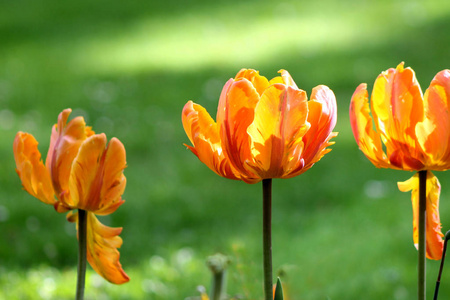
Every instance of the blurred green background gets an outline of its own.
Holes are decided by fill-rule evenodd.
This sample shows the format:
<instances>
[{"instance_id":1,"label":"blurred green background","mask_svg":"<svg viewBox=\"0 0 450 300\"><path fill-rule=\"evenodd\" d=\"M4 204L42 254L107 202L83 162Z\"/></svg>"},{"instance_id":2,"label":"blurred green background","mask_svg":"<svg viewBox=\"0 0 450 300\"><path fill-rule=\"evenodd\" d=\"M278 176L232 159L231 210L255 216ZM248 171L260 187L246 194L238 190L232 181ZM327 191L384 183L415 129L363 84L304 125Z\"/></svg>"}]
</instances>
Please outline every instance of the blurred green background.
<instances>
[{"instance_id":1,"label":"blurred green background","mask_svg":"<svg viewBox=\"0 0 450 300\"><path fill-rule=\"evenodd\" d=\"M200 103L215 117L219 95L224 83L242 68L253 68L271 79L281 67L289 71L299 87L310 93L314 85L325 84L335 92L338 102L338 137L332 151L306 173L290 180L273 180L273 238L274 272L282 276L289 299L414 299L416 295L416 253L412 240L412 214L410 194L397 191L396 182L408 179L413 173L377 169L362 155L353 139L348 118L350 96L359 83L367 81L370 91L377 74L403 61L414 69L424 92L435 73L450 66L450 1L379 0L323 1L228 1L218 0L112 1L0 0L0 299L73 299L75 285L77 245L74 227L64 217L24 192L14 170L12 143L16 132L20 130L32 133L40 143L40 151L46 156L51 129L60 111L68 107L73 109L72 116L82 115L95 131L118 137L126 146L128 166L125 172L128 182L124 197L127 202L112 215L100 219L114 228L123 226L121 262L132 281L119 287L109 284L88 268L86 299L182 299L197 295L197 285L210 286L210 275L204 261L211 253L222 252L233 259L228 274L228 293L248 299L262 299L261 186L223 179L213 173L182 145L188 141L181 124L181 109L188 99ZM442 187L440 212L444 232L450 228L450 175L438 172ZM428 297L432 297L439 261L427 261ZM441 299L450 298L450 271L447 267L442 280Z\"/></svg>"}]
</instances>

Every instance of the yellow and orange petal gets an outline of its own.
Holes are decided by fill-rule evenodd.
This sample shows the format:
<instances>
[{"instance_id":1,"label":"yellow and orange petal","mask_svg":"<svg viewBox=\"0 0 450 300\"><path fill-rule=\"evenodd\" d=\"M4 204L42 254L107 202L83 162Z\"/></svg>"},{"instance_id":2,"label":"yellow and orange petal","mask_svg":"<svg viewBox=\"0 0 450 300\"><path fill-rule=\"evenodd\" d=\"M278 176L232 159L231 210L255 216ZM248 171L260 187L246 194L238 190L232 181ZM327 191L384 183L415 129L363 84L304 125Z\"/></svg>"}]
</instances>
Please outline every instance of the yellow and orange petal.
<instances>
[{"instance_id":1,"label":"yellow and orange petal","mask_svg":"<svg viewBox=\"0 0 450 300\"><path fill-rule=\"evenodd\" d=\"M390 166L387 155L383 151L380 135L374 130L373 120L370 113L368 93L366 84L360 84L354 93L351 100L350 107L350 120L353 133L356 141L360 149L371 162L378 168L389 168Z\"/></svg>"},{"instance_id":2,"label":"yellow and orange petal","mask_svg":"<svg viewBox=\"0 0 450 300\"><path fill-rule=\"evenodd\" d=\"M256 182L260 180L256 174L252 174L252 172L246 168L246 163L249 159L253 159L250 138L247 129L254 120L255 108L260 99L260 95L252 85L250 81L245 78L232 83L225 94L223 122L221 123L220 136L222 148L234 168L247 180Z\"/></svg>"},{"instance_id":3,"label":"yellow and orange petal","mask_svg":"<svg viewBox=\"0 0 450 300\"><path fill-rule=\"evenodd\" d=\"M53 126L49 150L47 155L46 166L50 173L53 182L53 186L58 197L63 196L60 194L69 190L69 183L70 171L72 166L72 162L78 153L79 148L84 140L95 133L88 127L87 127L83 118L81 117L77 117L66 123L71 112L71 109L65 109L58 117L58 124Z\"/></svg>"},{"instance_id":4,"label":"yellow and orange petal","mask_svg":"<svg viewBox=\"0 0 450 300\"><path fill-rule=\"evenodd\" d=\"M416 129L416 135L419 143L424 152L428 154L427 168L435 170L445 170L450 168L450 150L449 146L450 138L450 121L449 112L450 90L450 70L443 70L436 75L432 81L424 96L424 109L425 113L423 122L418 122Z\"/></svg>"},{"instance_id":5,"label":"yellow and orange petal","mask_svg":"<svg viewBox=\"0 0 450 300\"><path fill-rule=\"evenodd\" d=\"M106 226L99 222L94 213L87 211L87 259L92 268L100 275L111 283L118 284L122 284L129 281L129 277L124 271L119 260L120 254L117 248L120 248L123 242L119 235L123 228L114 228ZM78 228L78 213L69 213L67 217L68 221L77 223Z\"/></svg>"},{"instance_id":6,"label":"yellow and orange petal","mask_svg":"<svg viewBox=\"0 0 450 300\"><path fill-rule=\"evenodd\" d=\"M18 132L14 140L13 149L16 166L16 170L21 180L24 189L31 195L35 197L44 203L54 205L56 201L50 175L43 163L41 159L41 155L38 149L38 143L34 137L30 134L21 132Z\"/></svg>"},{"instance_id":7,"label":"yellow and orange petal","mask_svg":"<svg viewBox=\"0 0 450 300\"><path fill-rule=\"evenodd\" d=\"M243 79L244 79L248 80L255 89L259 95L263 95L262 94L268 87L271 83L269 85L269 82L266 77L259 75L259 71L258 71L251 69L241 69L237 74L234 79L234 81L239 81Z\"/></svg>"},{"instance_id":8,"label":"yellow and orange petal","mask_svg":"<svg viewBox=\"0 0 450 300\"><path fill-rule=\"evenodd\" d=\"M79 151L73 162L70 175L69 185L70 197L65 199L68 206L93 212L97 214L108 214L113 212L124 202L121 198L125 188L126 180L122 170L126 167L125 149L120 141L114 138L106 145L107 140L105 134L98 134L88 137L81 145Z\"/></svg>"},{"instance_id":9,"label":"yellow and orange petal","mask_svg":"<svg viewBox=\"0 0 450 300\"><path fill-rule=\"evenodd\" d=\"M439 214L439 205L440 185L438 179L429 171L427 171L426 194L426 255L428 259L440 260L442 256L444 242L442 238L444 236L441 231L441 226ZM413 240L416 247L418 247L419 231L418 233L419 215L419 176L417 172L413 177L403 182L399 182L398 185L400 191L405 192L411 191L411 197L413 209Z\"/></svg>"},{"instance_id":10,"label":"yellow and orange petal","mask_svg":"<svg viewBox=\"0 0 450 300\"><path fill-rule=\"evenodd\" d=\"M422 92L415 76L414 71L410 68L405 68L401 62L396 69L391 68L379 75L375 82L371 98L371 109L374 119L375 126L378 133L381 137L386 147L386 153L389 158L390 163L398 168L408 170L420 170L424 168L424 157L416 139L415 128L417 122L423 121L423 99Z\"/></svg>"},{"instance_id":11,"label":"yellow and orange petal","mask_svg":"<svg viewBox=\"0 0 450 300\"><path fill-rule=\"evenodd\" d=\"M247 165L249 169L263 179L268 178L278 178L282 177L300 164L303 147L303 143L302 138L311 125L306 121L308 113L307 97L305 92L282 84L277 83L272 85L265 90L255 108L255 114L254 119L247 130L251 140L252 159L247 159Z\"/></svg>"},{"instance_id":12,"label":"yellow and orange petal","mask_svg":"<svg viewBox=\"0 0 450 300\"><path fill-rule=\"evenodd\" d=\"M100 194L100 207L94 212L99 215L106 215L115 211L124 201L121 197L124 192L126 184L126 178L123 173L123 172L126 167L126 153L124 145L116 138L112 138L109 143L105 151L105 157L103 181Z\"/></svg>"},{"instance_id":13,"label":"yellow and orange petal","mask_svg":"<svg viewBox=\"0 0 450 300\"><path fill-rule=\"evenodd\" d=\"M307 121L310 123L311 127L306 133L303 138L304 145L304 154L302 155L305 162L305 167L301 170L297 170L291 175L295 176L300 174L307 170L327 153L331 151L328 147L335 143L330 140L338 135L338 133L333 131L337 121L337 107L335 95L327 86L319 85L313 89L310 102L308 100L308 117Z\"/></svg>"},{"instance_id":14,"label":"yellow and orange petal","mask_svg":"<svg viewBox=\"0 0 450 300\"><path fill-rule=\"evenodd\" d=\"M237 180L241 178L231 165L228 159L226 159L222 150L218 126L203 107L190 101L183 107L182 116L182 121L185 131L193 146L186 145L199 159L213 171L219 175L227 178Z\"/></svg>"}]
</instances>

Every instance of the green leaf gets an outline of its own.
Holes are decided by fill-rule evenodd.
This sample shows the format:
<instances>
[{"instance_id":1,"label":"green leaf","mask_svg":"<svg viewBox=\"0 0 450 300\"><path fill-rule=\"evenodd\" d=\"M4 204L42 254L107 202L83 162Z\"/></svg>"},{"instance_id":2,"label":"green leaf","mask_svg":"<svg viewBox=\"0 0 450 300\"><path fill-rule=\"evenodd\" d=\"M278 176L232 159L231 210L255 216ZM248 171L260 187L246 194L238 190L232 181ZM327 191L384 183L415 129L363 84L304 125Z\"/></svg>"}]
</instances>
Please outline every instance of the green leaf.
<instances>
[{"instance_id":1,"label":"green leaf","mask_svg":"<svg viewBox=\"0 0 450 300\"><path fill-rule=\"evenodd\" d=\"M283 291L280 278L278 277L275 291L274 300L282 300L284 299L283 295Z\"/></svg>"}]
</instances>

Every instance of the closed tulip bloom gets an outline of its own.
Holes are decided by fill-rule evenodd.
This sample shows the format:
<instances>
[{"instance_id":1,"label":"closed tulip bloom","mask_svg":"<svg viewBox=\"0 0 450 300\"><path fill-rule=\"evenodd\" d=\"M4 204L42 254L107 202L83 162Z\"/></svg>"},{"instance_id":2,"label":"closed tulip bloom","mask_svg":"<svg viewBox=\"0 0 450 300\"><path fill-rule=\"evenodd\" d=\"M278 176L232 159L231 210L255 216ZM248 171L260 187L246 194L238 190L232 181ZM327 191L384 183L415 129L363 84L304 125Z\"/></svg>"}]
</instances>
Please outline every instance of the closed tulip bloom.
<instances>
[{"instance_id":1,"label":"closed tulip bloom","mask_svg":"<svg viewBox=\"0 0 450 300\"><path fill-rule=\"evenodd\" d=\"M392 68L379 75L375 81L371 97L370 104L366 84L361 84L356 90L352 97L350 108L350 120L355 139L361 150L376 167L413 171L427 171L426 184L427 199L426 204L427 257L431 259L441 259L443 244L438 206L439 208L440 183L430 171L435 170L442 171L450 168L450 121L448 113L448 102L450 95L450 70L440 71L434 78L424 95L412 69L405 68L402 62L396 69ZM414 215L413 222L413 230L414 244L418 244L418 193L419 181L417 173L409 180L398 184L400 191L412 191L412 199Z\"/></svg>"},{"instance_id":2,"label":"closed tulip bloom","mask_svg":"<svg viewBox=\"0 0 450 300\"><path fill-rule=\"evenodd\" d=\"M108 144L105 134L97 134L85 125L83 117L76 117L67 123L71 110L66 108L58 117L58 123L53 126L47 158L44 165L37 147L38 143L32 135L24 132L18 132L15 138L13 147L16 164L16 170L26 191L44 203L53 205L58 212L65 212L70 211L67 217L70 222L77 222L78 214L70 210L81 209L87 211L87 259L95 271L109 281L116 284L128 282L129 278L123 270L119 260L120 255L117 249L122 245L122 240L119 236L123 228L112 228L104 225L99 222L95 215L107 215L113 213L124 201L121 197L125 189L126 181L123 171L126 166L126 157L124 145L117 138L112 138Z\"/></svg>"},{"instance_id":3,"label":"closed tulip bloom","mask_svg":"<svg viewBox=\"0 0 450 300\"><path fill-rule=\"evenodd\" d=\"M231 179L242 180L248 183L255 183L264 179L277 178L290 178L305 172L324 155L330 151L327 147L334 143L329 140L337 135L333 130L336 123L336 100L334 94L328 87L321 85L314 88L309 102L305 91L299 89L288 72L281 69L281 76L268 80L257 71L249 69L241 69L234 79L230 79L225 85L220 96L216 120L215 122L203 107L190 101L184 107L182 114L182 121L185 131L193 146L187 146L195 155L213 171L219 175Z\"/></svg>"}]
</instances>

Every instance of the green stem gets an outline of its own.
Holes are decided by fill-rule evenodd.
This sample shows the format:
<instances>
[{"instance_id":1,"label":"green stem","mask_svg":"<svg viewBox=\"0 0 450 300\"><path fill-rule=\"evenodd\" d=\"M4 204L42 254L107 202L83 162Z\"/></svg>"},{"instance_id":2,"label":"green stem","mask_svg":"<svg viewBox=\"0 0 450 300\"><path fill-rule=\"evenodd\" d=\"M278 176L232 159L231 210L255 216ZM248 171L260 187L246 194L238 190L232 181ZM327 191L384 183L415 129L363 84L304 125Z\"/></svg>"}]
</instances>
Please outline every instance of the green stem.
<instances>
[{"instance_id":1,"label":"green stem","mask_svg":"<svg viewBox=\"0 0 450 300\"><path fill-rule=\"evenodd\" d=\"M425 300L426 298L426 240L426 187L427 171L419 171L419 222L418 226L419 231L418 254L418 300Z\"/></svg>"},{"instance_id":2,"label":"green stem","mask_svg":"<svg viewBox=\"0 0 450 300\"><path fill-rule=\"evenodd\" d=\"M217 274L213 274L213 283L210 297L211 299L212 300L222 300L224 295L225 287L224 289L225 283L225 272L222 272Z\"/></svg>"},{"instance_id":3,"label":"green stem","mask_svg":"<svg viewBox=\"0 0 450 300\"><path fill-rule=\"evenodd\" d=\"M438 299L438 295L441 278L442 273L444 265L445 257L446 255L447 243L450 238L450 230L448 231L447 231L445 235L443 251L441 261L435 288L434 300L436 300Z\"/></svg>"},{"instance_id":4,"label":"green stem","mask_svg":"<svg viewBox=\"0 0 450 300\"><path fill-rule=\"evenodd\" d=\"M272 179L263 179L262 183L263 187L263 254L264 276L264 288L265 300L272 300L273 298L272 285L273 287L272 268L272 250L271 231L272 189Z\"/></svg>"},{"instance_id":5,"label":"green stem","mask_svg":"<svg viewBox=\"0 0 450 300\"><path fill-rule=\"evenodd\" d=\"M79 251L78 260L77 279L76 300L83 300L84 298L85 281L86 267L86 263L87 259L86 252L87 248L86 246L87 224L87 214L85 210L78 209L78 233Z\"/></svg>"},{"instance_id":6,"label":"green stem","mask_svg":"<svg viewBox=\"0 0 450 300\"><path fill-rule=\"evenodd\" d=\"M226 298L226 270L230 261L228 257L219 253L212 256L208 257L207 264L213 275L213 278L211 290L209 299L213 300L222 300Z\"/></svg>"}]
</instances>

